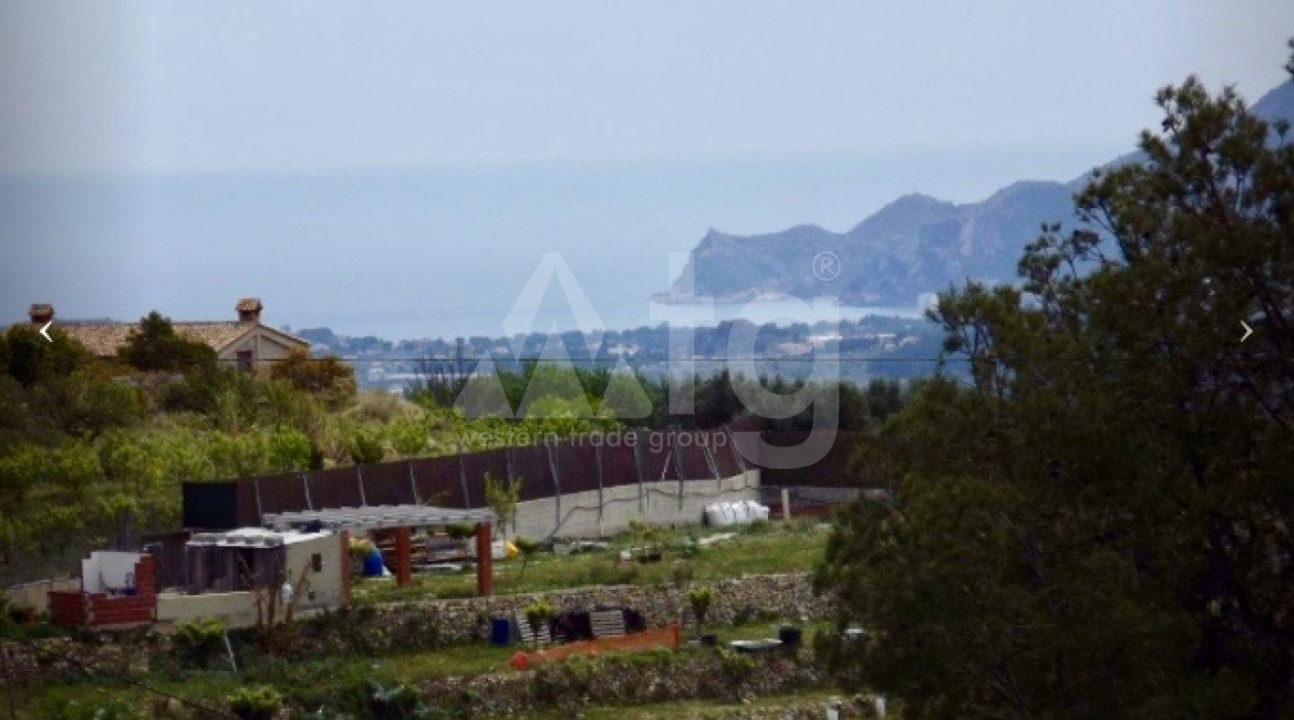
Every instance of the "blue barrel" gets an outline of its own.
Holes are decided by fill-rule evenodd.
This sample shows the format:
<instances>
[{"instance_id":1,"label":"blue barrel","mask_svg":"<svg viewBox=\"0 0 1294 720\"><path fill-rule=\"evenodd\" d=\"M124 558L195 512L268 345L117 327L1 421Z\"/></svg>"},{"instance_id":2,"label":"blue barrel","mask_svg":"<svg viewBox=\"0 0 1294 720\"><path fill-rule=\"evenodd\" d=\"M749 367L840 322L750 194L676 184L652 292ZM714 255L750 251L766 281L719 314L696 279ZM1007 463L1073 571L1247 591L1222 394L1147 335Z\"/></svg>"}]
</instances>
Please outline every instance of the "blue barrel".
<instances>
[{"instance_id":1,"label":"blue barrel","mask_svg":"<svg viewBox=\"0 0 1294 720\"><path fill-rule=\"evenodd\" d=\"M494 646L506 646L511 644L512 636L512 624L509 619L502 617L496 617L491 619L491 623L490 644Z\"/></svg>"},{"instance_id":2,"label":"blue barrel","mask_svg":"<svg viewBox=\"0 0 1294 720\"><path fill-rule=\"evenodd\" d=\"M371 548L365 557L363 565L363 576L382 576L384 567L383 560L380 551L375 548Z\"/></svg>"}]
</instances>

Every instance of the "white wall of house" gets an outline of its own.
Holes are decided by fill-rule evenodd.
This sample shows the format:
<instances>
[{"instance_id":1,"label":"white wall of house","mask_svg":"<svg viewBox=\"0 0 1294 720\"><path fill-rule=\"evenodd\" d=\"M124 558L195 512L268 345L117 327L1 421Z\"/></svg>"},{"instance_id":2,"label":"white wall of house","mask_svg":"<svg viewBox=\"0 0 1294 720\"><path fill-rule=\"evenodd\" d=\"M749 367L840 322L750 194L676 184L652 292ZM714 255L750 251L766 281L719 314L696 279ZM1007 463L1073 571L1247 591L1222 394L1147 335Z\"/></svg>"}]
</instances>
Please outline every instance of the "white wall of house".
<instances>
[{"instance_id":1,"label":"white wall of house","mask_svg":"<svg viewBox=\"0 0 1294 720\"><path fill-rule=\"evenodd\" d=\"M94 551L89 558L81 560L83 587L84 592L103 592L109 589L119 589L134 585L135 565L143 558L141 553L106 551Z\"/></svg>"},{"instance_id":2,"label":"white wall of house","mask_svg":"<svg viewBox=\"0 0 1294 720\"><path fill-rule=\"evenodd\" d=\"M339 534L322 537L286 545L286 565L296 600L296 617L306 616L324 610L336 610L342 606L342 585L341 540ZM250 627L255 625L257 618L255 594L249 591L194 594L164 593L158 596L156 617L159 622L177 622L208 618L220 618L229 628ZM309 584L302 589L297 582L304 572ZM319 556L319 570L314 570L315 555Z\"/></svg>"},{"instance_id":3,"label":"white wall of house","mask_svg":"<svg viewBox=\"0 0 1294 720\"><path fill-rule=\"evenodd\" d=\"M288 545L286 549L286 572L298 598L298 608L339 608L342 602L342 548L339 534ZM309 584L304 589L296 587L303 572ZM314 570L314 555L319 555L319 570Z\"/></svg>"}]
</instances>

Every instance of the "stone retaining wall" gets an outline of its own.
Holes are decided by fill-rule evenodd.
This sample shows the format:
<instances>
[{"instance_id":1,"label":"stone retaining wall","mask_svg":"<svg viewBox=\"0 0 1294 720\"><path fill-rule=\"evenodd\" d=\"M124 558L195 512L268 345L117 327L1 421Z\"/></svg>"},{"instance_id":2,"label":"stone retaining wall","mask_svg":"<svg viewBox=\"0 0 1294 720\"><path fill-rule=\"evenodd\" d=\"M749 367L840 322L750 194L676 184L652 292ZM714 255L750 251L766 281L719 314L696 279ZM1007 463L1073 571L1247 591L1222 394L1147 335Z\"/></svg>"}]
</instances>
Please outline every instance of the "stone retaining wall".
<instances>
[{"instance_id":1,"label":"stone retaining wall","mask_svg":"<svg viewBox=\"0 0 1294 720\"><path fill-rule=\"evenodd\" d=\"M644 586L621 585L469 599L424 601L378 606L376 623L395 627L432 623L439 629L442 644L488 638L489 618L497 616L509 616L537 600L545 600L559 612L584 610L597 606L626 606L641 613L649 627L663 626L682 618L688 627L695 621L686 598L686 590L670 585ZM814 620L829 617L827 604L813 594L807 573L790 573L726 579L711 583L713 598L707 617L707 624L725 625L761 619Z\"/></svg>"}]
</instances>

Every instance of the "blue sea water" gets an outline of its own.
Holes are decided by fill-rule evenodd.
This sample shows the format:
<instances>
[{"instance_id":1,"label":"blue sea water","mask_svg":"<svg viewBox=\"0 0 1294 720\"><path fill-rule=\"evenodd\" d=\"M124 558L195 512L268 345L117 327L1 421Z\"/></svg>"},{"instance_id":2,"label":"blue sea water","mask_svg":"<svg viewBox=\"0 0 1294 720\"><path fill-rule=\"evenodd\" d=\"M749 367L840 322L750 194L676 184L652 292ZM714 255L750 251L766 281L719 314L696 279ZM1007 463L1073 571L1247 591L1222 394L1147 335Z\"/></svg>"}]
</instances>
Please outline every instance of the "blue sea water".
<instances>
[{"instance_id":1,"label":"blue sea water","mask_svg":"<svg viewBox=\"0 0 1294 720\"><path fill-rule=\"evenodd\" d=\"M910 318L923 318L924 307L872 307L838 306L827 308L793 299L756 301L749 303L686 304L663 304L650 301L645 297L608 294L589 294L589 300L597 315L596 330L622 330L668 323L674 327L712 327L723 321L743 319L757 325L772 323L782 325L802 322L811 325L818 321L855 320L871 315ZM397 308L384 312L334 315L318 319L318 324L301 324L298 328L326 326L338 335L373 336L388 340L407 340L483 336L492 338L510 335L507 319L515 300L497 294L434 308ZM538 310L527 332L546 332L585 329L568 305L549 297Z\"/></svg>"}]
</instances>

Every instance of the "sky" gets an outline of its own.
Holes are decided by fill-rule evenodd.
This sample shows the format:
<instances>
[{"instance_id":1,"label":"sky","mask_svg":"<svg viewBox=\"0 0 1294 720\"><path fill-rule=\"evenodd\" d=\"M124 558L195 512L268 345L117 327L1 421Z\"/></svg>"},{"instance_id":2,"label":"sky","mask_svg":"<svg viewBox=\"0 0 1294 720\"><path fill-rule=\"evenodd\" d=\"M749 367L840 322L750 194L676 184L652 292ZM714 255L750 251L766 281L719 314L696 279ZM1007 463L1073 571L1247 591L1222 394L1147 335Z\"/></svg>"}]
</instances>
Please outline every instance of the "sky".
<instances>
[{"instance_id":1,"label":"sky","mask_svg":"<svg viewBox=\"0 0 1294 720\"><path fill-rule=\"evenodd\" d=\"M311 324L350 314L356 326L394 308L444 309L475 291L512 295L545 252L561 252L592 291L638 298L667 284L666 253L688 250L711 227L749 234L810 222L843 231L902 193L918 191L965 203L1019 178L1067 180L1130 149L1140 128L1158 125L1153 90L1197 72L1212 88L1231 82L1251 101L1283 80L1294 11L1288 0L1052 3L1022 2L544 2L451 3L237 2L0 2L0 317L18 319L30 301L53 300L63 316L131 318L156 307L179 318L223 317L242 293L277 297L266 308L280 323ZM320 291L320 279L341 274L343 290Z\"/></svg>"}]
</instances>

